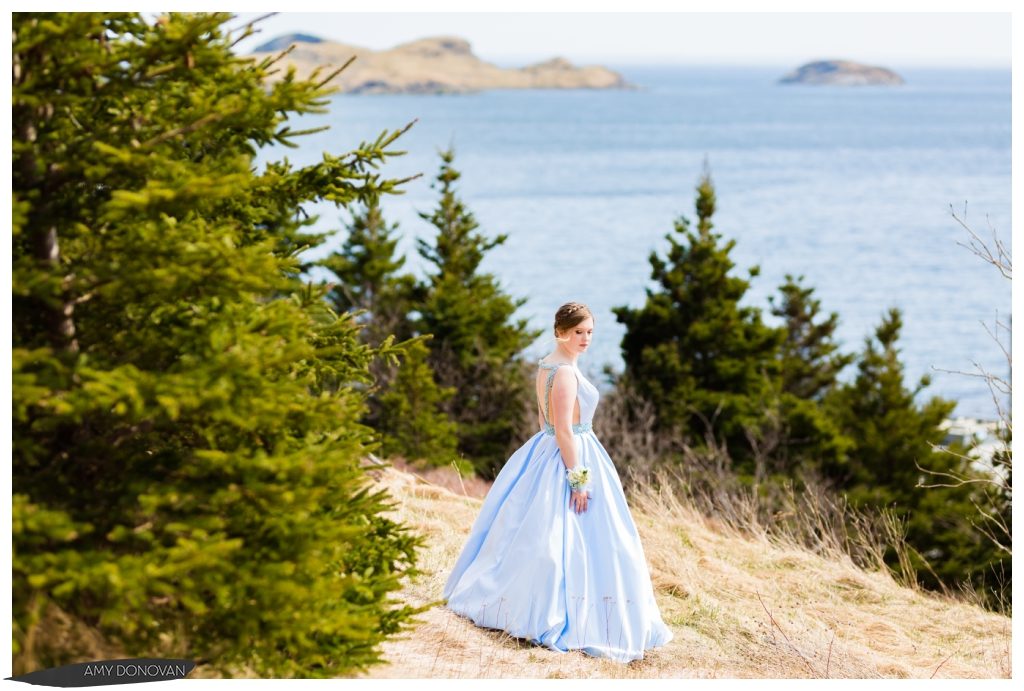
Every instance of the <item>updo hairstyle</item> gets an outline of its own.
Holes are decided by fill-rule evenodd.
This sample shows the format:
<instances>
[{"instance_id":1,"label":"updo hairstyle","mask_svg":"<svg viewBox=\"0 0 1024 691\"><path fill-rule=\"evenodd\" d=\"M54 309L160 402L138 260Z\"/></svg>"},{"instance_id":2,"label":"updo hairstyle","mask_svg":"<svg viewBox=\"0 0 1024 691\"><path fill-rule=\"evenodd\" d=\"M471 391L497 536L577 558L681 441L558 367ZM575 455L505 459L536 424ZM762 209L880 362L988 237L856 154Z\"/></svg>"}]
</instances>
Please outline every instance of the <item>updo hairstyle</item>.
<instances>
[{"instance_id":1,"label":"updo hairstyle","mask_svg":"<svg viewBox=\"0 0 1024 691\"><path fill-rule=\"evenodd\" d=\"M584 321L589 317L593 320L593 315L589 309L585 304L578 302L569 302L562 305L556 312L554 325L555 337L557 341L559 332L564 332L576 326Z\"/></svg>"}]
</instances>

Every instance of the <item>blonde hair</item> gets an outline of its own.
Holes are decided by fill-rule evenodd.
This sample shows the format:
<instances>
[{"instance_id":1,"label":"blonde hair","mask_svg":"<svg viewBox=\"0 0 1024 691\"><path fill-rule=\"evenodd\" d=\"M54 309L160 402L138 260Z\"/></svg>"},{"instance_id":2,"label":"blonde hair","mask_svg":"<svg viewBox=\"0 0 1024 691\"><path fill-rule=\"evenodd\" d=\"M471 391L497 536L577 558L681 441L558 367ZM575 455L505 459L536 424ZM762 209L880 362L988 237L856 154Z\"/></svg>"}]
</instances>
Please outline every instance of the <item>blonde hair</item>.
<instances>
[{"instance_id":1,"label":"blonde hair","mask_svg":"<svg viewBox=\"0 0 1024 691\"><path fill-rule=\"evenodd\" d=\"M554 327L555 336L554 340L559 341L568 340L563 338L558 338L558 333L566 331L581 323L589 317L593 320L593 316L590 310L584 303L576 302L568 302L559 307L555 314Z\"/></svg>"}]
</instances>

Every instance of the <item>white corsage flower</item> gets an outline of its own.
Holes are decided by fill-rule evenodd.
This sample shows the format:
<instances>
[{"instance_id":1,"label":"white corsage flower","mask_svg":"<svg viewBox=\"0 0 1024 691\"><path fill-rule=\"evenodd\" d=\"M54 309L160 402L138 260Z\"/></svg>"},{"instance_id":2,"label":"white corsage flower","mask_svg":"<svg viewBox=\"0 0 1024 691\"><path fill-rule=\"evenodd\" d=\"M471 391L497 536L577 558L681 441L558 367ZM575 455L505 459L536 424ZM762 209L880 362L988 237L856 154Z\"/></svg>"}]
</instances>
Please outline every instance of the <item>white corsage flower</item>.
<instances>
[{"instance_id":1,"label":"white corsage flower","mask_svg":"<svg viewBox=\"0 0 1024 691\"><path fill-rule=\"evenodd\" d=\"M568 482L572 491L579 491L585 487L589 482L589 468L579 466L571 469L567 469L566 473Z\"/></svg>"}]
</instances>

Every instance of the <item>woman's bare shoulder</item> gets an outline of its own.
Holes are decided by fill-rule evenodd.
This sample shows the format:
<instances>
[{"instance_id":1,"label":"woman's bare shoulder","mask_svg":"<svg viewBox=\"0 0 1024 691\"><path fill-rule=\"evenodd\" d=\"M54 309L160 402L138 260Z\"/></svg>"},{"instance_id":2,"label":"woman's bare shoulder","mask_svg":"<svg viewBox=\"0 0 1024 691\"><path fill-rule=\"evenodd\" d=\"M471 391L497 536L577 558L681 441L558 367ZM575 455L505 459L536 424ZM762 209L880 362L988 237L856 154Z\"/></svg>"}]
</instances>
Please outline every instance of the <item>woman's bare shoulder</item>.
<instances>
[{"instance_id":1,"label":"woman's bare shoulder","mask_svg":"<svg viewBox=\"0 0 1024 691\"><path fill-rule=\"evenodd\" d=\"M574 388L577 384L577 380L571 364L567 363L561 363L561 366L557 367L553 381L554 384L560 384L564 387L570 385Z\"/></svg>"}]
</instances>

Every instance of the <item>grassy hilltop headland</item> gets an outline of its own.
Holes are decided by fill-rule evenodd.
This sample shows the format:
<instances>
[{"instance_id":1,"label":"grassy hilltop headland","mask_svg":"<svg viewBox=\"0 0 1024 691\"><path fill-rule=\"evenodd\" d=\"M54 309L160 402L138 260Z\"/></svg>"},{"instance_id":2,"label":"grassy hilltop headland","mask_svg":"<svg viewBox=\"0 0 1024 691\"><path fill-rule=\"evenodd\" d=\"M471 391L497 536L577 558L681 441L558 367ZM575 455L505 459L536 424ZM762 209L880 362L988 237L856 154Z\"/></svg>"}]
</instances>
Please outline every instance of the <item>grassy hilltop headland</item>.
<instances>
[{"instance_id":1,"label":"grassy hilltop headland","mask_svg":"<svg viewBox=\"0 0 1024 691\"><path fill-rule=\"evenodd\" d=\"M898 585L887 572L863 570L842 553L821 554L755 530L741 534L722 521L707 518L683 499L645 487L628 498L643 544L662 617L676 636L667 646L649 651L644 659L624 665L574 652L560 654L494 630L478 628L466 619L436 606L420 616L420 627L382 645L388 664L375 668L366 676L379 678L578 677L643 678L1010 678L1011 620L977 606ZM479 480L463 483L454 472L411 470L400 461L368 472L397 500L396 517L427 538L428 546L420 561L425 574L399 594L402 599L418 606L441 598L442 587L478 513L488 485Z\"/></svg>"},{"instance_id":2,"label":"grassy hilltop headland","mask_svg":"<svg viewBox=\"0 0 1024 691\"><path fill-rule=\"evenodd\" d=\"M631 87L620 74L601 66L576 66L561 56L520 68L501 68L475 56L468 41L454 36L430 37L406 43L381 51L326 40L308 34L292 34L276 38L256 48L250 56L260 59L286 49L291 45L296 46L279 64L294 64L301 79L321 65L339 67L355 56L355 61L330 82L345 93L457 93L493 89L578 89L625 89ZM283 77L283 68L274 77Z\"/></svg>"}]
</instances>

